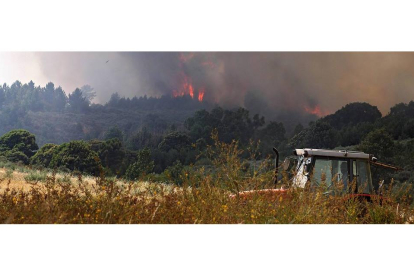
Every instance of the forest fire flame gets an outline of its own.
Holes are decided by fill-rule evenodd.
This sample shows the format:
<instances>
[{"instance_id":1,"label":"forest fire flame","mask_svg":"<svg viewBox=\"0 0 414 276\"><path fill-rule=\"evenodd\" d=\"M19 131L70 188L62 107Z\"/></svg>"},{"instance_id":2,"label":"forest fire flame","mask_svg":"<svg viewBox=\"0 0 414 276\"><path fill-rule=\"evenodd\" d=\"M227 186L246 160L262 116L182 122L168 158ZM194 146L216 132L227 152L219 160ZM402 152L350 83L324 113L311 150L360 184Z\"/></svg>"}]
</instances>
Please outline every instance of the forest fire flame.
<instances>
[{"instance_id":1,"label":"forest fire flame","mask_svg":"<svg viewBox=\"0 0 414 276\"><path fill-rule=\"evenodd\" d=\"M204 88L200 89L199 88L198 95L198 101L202 102L204 97L205 92Z\"/></svg>"},{"instance_id":2,"label":"forest fire flame","mask_svg":"<svg viewBox=\"0 0 414 276\"><path fill-rule=\"evenodd\" d=\"M192 82L192 78L185 73L184 74L184 70L181 70L179 74L180 82L179 88L175 90L173 90L172 95L174 98L181 97L188 95L193 99L195 99L199 101L199 102L203 102L205 94L205 88L203 87L199 87L198 89L198 93L196 96L195 93L196 90ZM179 57L180 63L181 68L183 69L184 64L188 62L194 57L194 53L185 54L181 53ZM201 65L206 66L212 67L215 65L211 62L206 62Z\"/></svg>"},{"instance_id":3,"label":"forest fire flame","mask_svg":"<svg viewBox=\"0 0 414 276\"><path fill-rule=\"evenodd\" d=\"M328 112L324 111L321 110L320 106L317 105L312 108L311 108L307 106L304 107L305 111L310 114L317 115L315 116L321 117L325 116L329 114Z\"/></svg>"},{"instance_id":4,"label":"forest fire flame","mask_svg":"<svg viewBox=\"0 0 414 276\"><path fill-rule=\"evenodd\" d=\"M172 94L174 98L181 97L185 96L183 95L189 95L193 100L195 97L195 89L192 83L192 82L191 78L184 74L183 73L182 82L178 90L173 90ZM204 98L205 93L205 89L203 88L199 88L198 91L198 95L196 99L200 102L202 102Z\"/></svg>"},{"instance_id":5,"label":"forest fire flame","mask_svg":"<svg viewBox=\"0 0 414 276\"><path fill-rule=\"evenodd\" d=\"M193 97L194 99L194 89L190 79L185 75L183 75L182 80L183 78L182 84L181 82L179 90L173 90L173 97L181 97L185 95L190 95L192 99Z\"/></svg>"}]
</instances>

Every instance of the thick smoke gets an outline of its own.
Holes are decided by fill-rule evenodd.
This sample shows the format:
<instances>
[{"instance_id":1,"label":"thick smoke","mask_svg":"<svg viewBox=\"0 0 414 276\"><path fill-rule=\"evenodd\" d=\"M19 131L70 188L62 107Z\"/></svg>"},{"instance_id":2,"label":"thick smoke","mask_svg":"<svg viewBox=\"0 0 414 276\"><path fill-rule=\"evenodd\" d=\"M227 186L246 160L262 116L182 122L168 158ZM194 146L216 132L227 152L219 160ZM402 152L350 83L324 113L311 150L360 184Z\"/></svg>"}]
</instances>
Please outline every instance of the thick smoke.
<instances>
[{"instance_id":1,"label":"thick smoke","mask_svg":"<svg viewBox=\"0 0 414 276\"><path fill-rule=\"evenodd\" d=\"M240 105L257 112L272 114L276 117L282 114L302 114L313 113L319 116L333 112L349 102L362 101L378 106L382 113L387 113L390 107L399 102L408 102L414 98L414 53L360 53L316 52L312 53L254 52L196 52L192 53L160 52L89 52L49 53L34 53L44 80L49 80L62 87L68 93L85 84L91 85L97 92L96 102L105 103L113 92L129 97L146 95L159 96L167 94L172 95L174 90L178 89L187 76L195 89L205 89L205 99L228 107Z\"/></svg>"},{"instance_id":2,"label":"thick smoke","mask_svg":"<svg viewBox=\"0 0 414 276\"><path fill-rule=\"evenodd\" d=\"M232 53L199 53L144 53L134 54L126 53L122 55L130 57L130 61L141 77L145 75L145 79L141 79L147 91L164 94L171 93L171 89L179 84L180 80L179 76L182 71L191 77L195 86L206 86L206 98L211 101L217 102L223 105L243 105L262 112L277 114L313 113L319 116L328 114L335 111L350 102L363 101L378 106L382 113L386 114L391 106L399 102L408 102L414 98L414 53L340 53L336 52L318 53L282 53L254 52L244 53L240 52Z\"/></svg>"}]
</instances>

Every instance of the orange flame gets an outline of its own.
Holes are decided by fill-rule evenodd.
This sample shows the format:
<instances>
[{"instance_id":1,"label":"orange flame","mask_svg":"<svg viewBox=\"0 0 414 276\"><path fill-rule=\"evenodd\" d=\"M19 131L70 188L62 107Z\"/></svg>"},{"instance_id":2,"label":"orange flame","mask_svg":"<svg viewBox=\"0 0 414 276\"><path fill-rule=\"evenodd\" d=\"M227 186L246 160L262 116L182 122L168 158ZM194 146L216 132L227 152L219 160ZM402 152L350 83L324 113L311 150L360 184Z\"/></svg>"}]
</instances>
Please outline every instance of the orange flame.
<instances>
[{"instance_id":1,"label":"orange flame","mask_svg":"<svg viewBox=\"0 0 414 276\"><path fill-rule=\"evenodd\" d=\"M198 101L202 102L204 97L205 91L204 87L203 89L202 87L200 90L199 88L198 97Z\"/></svg>"},{"instance_id":2,"label":"orange flame","mask_svg":"<svg viewBox=\"0 0 414 276\"><path fill-rule=\"evenodd\" d=\"M315 107L311 108L307 106L304 107L305 111L310 114L317 115L315 116L321 117L325 116L329 114L330 113L326 111L322 111L320 107L321 106L316 105Z\"/></svg>"},{"instance_id":3,"label":"orange flame","mask_svg":"<svg viewBox=\"0 0 414 276\"><path fill-rule=\"evenodd\" d=\"M180 97L184 96L184 92L179 91L175 90L173 90L173 96L174 98L179 97Z\"/></svg>"},{"instance_id":4,"label":"orange flame","mask_svg":"<svg viewBox=\"0 0 414 276\"><path fill-rule=\"evenodd\" d=\"M182 82L180 85L179 89L175 90L173 90L172 95L174 98L178 97L182 97L185 95L189 95L193 100L195 96L195 89L192 83L192 79L183 73L182 74ZM201 88L199 89L198 90L198 101L202 102L204 97L205 92L205 88Z\"/></svg>"},{"instance_id":5,"label":"orange flame","mask_svg":"<svg viewBox=\"0 0 414 276\"><path fill-rule=\"evenodd\" d=\"M189 95L192 97L190 98L194 98L194 90L192 84L189 84L188 91L189 89Z\"/></svg>"},{"instance_id":6,"label":"orange flame","mask_svg":"<svg viewBox=\"0 0 414 276\"><path fill-rule=\"evenodd\" d=\"M178 90L173 90L173 97L177 97L186 95L190 95L192 99L193 97L194 99L194 88L191 82L191 78L190 78L185 75L183 77L183 81L181 84L179 89Z\"/></svg>"},{"instance_id":7,"label":"orange flame","mask_svg":"<svg viewBox=\"0 0 414 276\"><path fill-rule=\"evenodd\" d=\"M173 89L172 95L174 98L179 97L183 97L184 95L188 95L193 99L195 99L195 89L192 83L192 81L191 77L187 75L184 71L182 69L178 76L180 79L180 83L178 89L174 90ZM186 63L194 57L194 53L181 53L179 57L181 67L183 67L184 63ZM205 88L199 88L198 91L198 98L197 96L198 101L202 102L204 97L205 92ZM207 63L202 65L205 66L214 66L214 64L210 62Z\"/></svg>"}]
</instances>

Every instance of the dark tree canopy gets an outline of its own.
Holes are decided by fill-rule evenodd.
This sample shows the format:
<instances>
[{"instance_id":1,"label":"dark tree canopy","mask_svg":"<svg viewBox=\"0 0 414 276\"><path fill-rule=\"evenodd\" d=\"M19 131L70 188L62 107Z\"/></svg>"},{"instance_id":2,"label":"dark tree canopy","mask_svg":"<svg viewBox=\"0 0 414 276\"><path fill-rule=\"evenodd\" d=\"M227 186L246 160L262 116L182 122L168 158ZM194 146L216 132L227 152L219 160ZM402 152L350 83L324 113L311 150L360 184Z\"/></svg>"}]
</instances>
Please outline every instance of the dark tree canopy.
<instances>
[{"instance_id":1,"label":"dark tree canopy","mask_svg":"<svg viewBox=\"0 0 414 276\"><path fill-rule=\"evenodd\" d=\"M36 142L35 136L28 131L19 129L20 130L13 130L7 133L0 137L0 152L3 152L12 150L21 152L29 158L34 155L36 150L38 150L38 146Z\"/></svg>"},{"instance_id":2,"label":"dark tree canopy","mask_svg":"<svg viewBox=\"0 0 414 276\"><path fill-rule=\"evenodd\" d=\"M93 151L97 152L102 165L106 168L111 175L120 175L125 173L125 168L126 164L124 164L126 154L126 150L124 149L120 140L114 138L109 140L103 141L95 140L89 141L90 146Z\"/></svg>"},{"instance_id":3,"label":"dark tree canopy","mask_svg":"<svg viewBox=\"0 0 414 276\"><path fill-rule=\"evenodd\" d=\"M298 134L293 137L290 141L290 146L294 148L302 148L306 147L315 148L324 148L329 149L334 148L337 144L337 131L334 129L327 123L318 120L318 121L311 123L309 127L305 129Z\"/></svg>"},{"instance_id":4,"label":"dark tree canopy","mask_svg":"<svg viewBox=\"0 0 414 276\"><path fill-rule=\"evenodd\" d=\"M282 142L286 140L285 134L286 132L284 127L282 123L273 122L269 122L264 128L259 131L259 136L261 141L261 145L264 156L265 155L273 154L272 148L274 147L278 147Z\"/></svg>"},{"instance_id":5,"label":"dark tree canopy","mask_svg":"<svg viewBox=\"0 0 414 276\"><path fill-rule=\"evenodd\" d=\"M55 151L58 147L58 145L52 144L46 144L40 148L36 153L36 154L31 157L31 164L36 165L40 165L45 167L49 167L49 165L53 157Z\"/></svg>"},{"instance_id":6,"label":"dark tree canopy","mask_svg":"<svg viewBox=\"0 0 414 276\"><path fill-rule=\"evenodd\" d=\"M117 127L111 127L105 134L105 140L116 139L117 139L122 142L124 137L122 130L121 130Z\"/></svg>"},{"instance_id":7,"label":"dark tree canopy","mask_svg":"<svg viewBox=\"0 0 414 276\"><path fill-rule=\"evenodd\" d=\"M239 108L235 110L225 110L219 107L215 107L211 112L204 110L197 111L194 116L187 119L185 125L188 130L193 141L195 141L200 138L204 138L206 141L211 142L211 134L214 129L218 131L220 140L226 142L230 142L233 140L237 140L244 145L248 144L249 140L252 139L256 130L265 124L265 120L263 116L261 117L257 114L253 116L253 120L249 115L249 111L243 108Z\"/></svg>"},{"instance_id":8,"label":"dark tree canopy","mask_svg":"<svg viewBox=\"0 0 414 276\"><path fill-rule=\"evenodd\" d=\"M414 101L410 101L408 104L402 103L397 104L390 109L390 113L382 119L380 125L388 130L394 139L399 139L414 138L413 122L414 114Z\"/></svg>"},{"instance_id":9,"label":"dark tree canopy","mask_svg":"<svg viewBox=\"0 0 414 276\"><path fill-rule=\"evenodd\" d=\"M152 172L154 168L154 162L151 157L151 153L150 149L146 148L138 152L137 158L136 162L130 165L126 172L126 177L131 180L135 180Z\"/></svg>"},{"instance_id":10,"label":"dark tree canopy","mask_svg":"<svg viewBox=\"0 0 414 276\"><path fill-rule=\"evenodd\" d=\"M359 144L366 135L375 128L375 126L381 119L381 114L377 107L364 103L359 103L357 102L348 104L333 114L327 116L317 120L316 122L310 123L308 127L300 131L296 128L289 144L294 147L332 148L355 145Z\"/></svg>"},{"instance_id":11,"label":"dark tree canopy","mask_svg":"<svg viewBox=\"0 0 414 276\"><path fill-rule=\"evenodd\" d=\"M145 126L144 128L137 133L131 136L127 143L128 148L132 150L140 150L144 148L148 148L152 149L157 148L160 142L161 142L162 136L156 135L155 135L149 131Z\"/></svg>"},{"instance_id":12,"label":"dark tree canopy","mask_svg":"<svg viewBox=\"0 0 414 276\"><path fill-rule=\"evenodd\" d=\"M373 154L380 160L388 162L392 161L391 158L395 149L394 142L392 138L388 132L384 129L378 129L369 133L364 139L359 146L358 149L367 153Z\"/></svg>"},{"instance_id":13,"label":"dark tree canopy","mask_svg":"<svg viewBox=\"0 0 414 276\"><path fill-rule=\"evenodd\" d=\"M377 120L381 118L382 115L376 106L373 106L367 103L362 103L357 102L351 103L346 105L336 112L321 119L321 121L328 123L332 127L338 130L346 126L359 124L365 122L373 123Z\"/></svg>"},{"instance_id":14,"label":"dark tree canopy","mask_svg":"<svg viewBox=\"0 0 414 276\"><path fill-rule=\"evenodd\" d=\"M83 96L85 97L89 104L91 104L93 99L96 97L96 91L89 85L85 85L80 88Z\"/></svg>"},{"instance_id":15,"label":"dark tree canopy","mask_svg":"<svg viewBox=\"0 0 414 276\"><path fill-rule=\"evenodd\" d=\"M78 88L76 90L69 95L68 101L71 111L76 112L87 112L89 109L89 102L87 98L83 95L82 91Z\"/></svg>"},{"instance_id":16,"label":"dark tree canopy","mask_svg":"<svg viewBox=\"0 0 414 276\"><path fill-rule=\"evenodd\" d=\"M84 141L72 141L72 142L61 144L55 151L52 159L49 166L52 168L56 168L63 167L73 171L75 170L86 173L94 175L99 175L101 163L99 157L97 153L91 150L90 146Z\"/></svg>"},{"instance_id":17,"label":"dark tree canopy","mask_svg":"<svg viewBox=\"0 0 414 276\"><path fill-rule=\"evenodd\" d=\"M160 149L167 152L172 149L179 150L186 147L190 146L190 140L189 136L184 133L178 132L172 132L165 136L164 138L159 145L159 149Z\"/></svg>"}]
</instances>

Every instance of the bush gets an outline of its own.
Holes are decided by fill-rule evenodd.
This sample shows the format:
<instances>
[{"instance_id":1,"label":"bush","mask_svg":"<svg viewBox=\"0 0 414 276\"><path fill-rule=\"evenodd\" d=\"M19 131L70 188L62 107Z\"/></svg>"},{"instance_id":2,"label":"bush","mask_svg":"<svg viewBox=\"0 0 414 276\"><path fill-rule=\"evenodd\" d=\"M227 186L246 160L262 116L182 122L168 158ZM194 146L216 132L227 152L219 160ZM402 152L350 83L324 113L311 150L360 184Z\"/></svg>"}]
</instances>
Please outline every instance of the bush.
<instances>
[{"instance_id":1,"label":"bush","mask_svg":"<svg viewBox=\"0 0 414 276\"><path fill-rule=\"evenodd\" d=\"M182 185L183 181L183 179L182 175L184 170L184 166L182 164L178 159L173 165L168 167L165 171L164 173L174 184L178 185Z\"/></svg>"},{"instance_id":2,"label":"bush","mask_svg":"<svg viewBox=\"0 0 414 276\"><path fill-rule=\"evenodd\" d=\"M9 166L10 164L10 160L9 162L5 156L0 156L0 168L5 168Z\"/></svg>"},{"instance_id":3,"label":"bush","mask_svg":"<svg viewBox=\"0 0 414 276\"><path fill-rule=\"evenodd\" d=\"M212 164L211 160L210 160L207 158L201 158L197 160L194 165L199 166L211 166Z\"/></svg>"},{"instance_id":4,"label":"bush","mask_svg":"<svg viewBox=\"0 0 414 276\"><path fill-rule=\"evenodd\" d=\"M32 172L30 173L24 177L25 181L30 182L42 182L46 180L47 176L46 172Z\"/></svg>"},{"instance_id":5,"label":"bush","mask_svg":"<svg viewBox=\"0 0 414 276\"><path fill-rule=\"evenodd\" d=\"M53 144L46 144L38 150L35 155L32 156L30 162L33 165L40 165L47 168L49 165L53 157L55 151L58 147L57 145Z\"/></svg>"},{"instance_id":6,"label":"bush","mask_svg":"<svg viewBox=\"0 0 414 276\"><path fill-rule=\"evenodd\" d=\"M71 180L70 176L65 174L62 178L57 178L57 183L71 184L72 183Z\"/></svg>"},{"instance_id":7,"label":"bush","mask_svg":"<svg viewBox=\"0 0 414 276\"><path fill-rule=\"evenodd\" d=\"M393 154L395 147L393 140L390 134L384 129L376 129L368 134L361 143L358 149L367 153L372 154L376 157L381 161L386 162L392 162Z\"/></svg>"},{"instance_id":8,"label":"bush","mask_svg":"<svg viewBox=\"0 0 414 276\"><path fill-rule=\"evenodd\" d=\"M16 163L21 162L26 165L29 164L29 160L30 160L23 152L16 150L18 149L15 149L5 152L5 157L6 157L8 161Z\"/></svg>"},{"instance_id":9,"label":"bush","mask_svg":"<svg viewBox=\"0 0 414 276\"><path fill-rule=\"evenodd\" d=\"M189 136L187 134L180 132L171 132L165 136L159 145L158 148L166 152L167 152L172 149L174 149L178 151L183 148L189 147L191 145Z\"/></svg>"},{"instance_id":10,"label":"bush","mask_svg":"<svg viewBox=\"0 0 414 276\"><path fill-rule=\"evenodd\" d=\"M0 152L10 151L10 150L14 151L18 151L22 152L25 156L29 158L34 155L36 150L38 150L38 146L36 143L35 136L29 132L25 130L20 129L18 130L13 130L7 133L0 137Z\"/></svg>"},{"instance_id":11,"label":"bush","mask_svg":"<svg viewBox=\"0 0 414 276\"><path fill-rule=\"evenodd\" d=\"M135 180L148 174L152 172L154 168L154 161L151 160L151 151L147 148L138 152L138 160L134 163L129 166L126 172L126 178L131 180Z\"/></svg>"},{"instance_id":12,"label":"bush","mask_svg":"<svg viewBox=\"0 0 414 276\"><path fill-rule=\"evenodd\" d=\"M49 167L52 168L64 167L72 171L77 170L88 174L95 175L99 175L101 166L100 160L96 152L92 151L87 143L83 141L74 141L62 144L55 150L51 161Z\"/></svg>"},{"instance_id":13,"label":"bush","mask_svg":"<svg viewBox=\"0 0 414 276\"><path fill-rule=\"evenodd\" d=\"M111 127L105 134L105 140L116 139L120 140L118 141L123 141L123 133L119 128L115 127Z\"/></svg>"},{"instance_id":14,"label":"bush","mask_svg":"<svg viewBox=\"0 0 414 276\"><path fill-rule=\"evenodd\" d=\"M103 166L105 167L106 173L109 173L111 175L119 175L126 170L122 170L124 158L126 154L124 148L123 150L122 144L120 140L114 138L101 143L99 146L99 149L95 150L97 152Z\"/></svg>"},{"instance_id":15,"label":"bush","mask_svg":"<svg viewBox=\"0 0 414 276\"><path fill-rule=\"evenodd\" d=\"M13 175L14 169L12 168L8 168L6 171L6 178L9 179L13 179Z\"/></svg>"}]
</instances>

